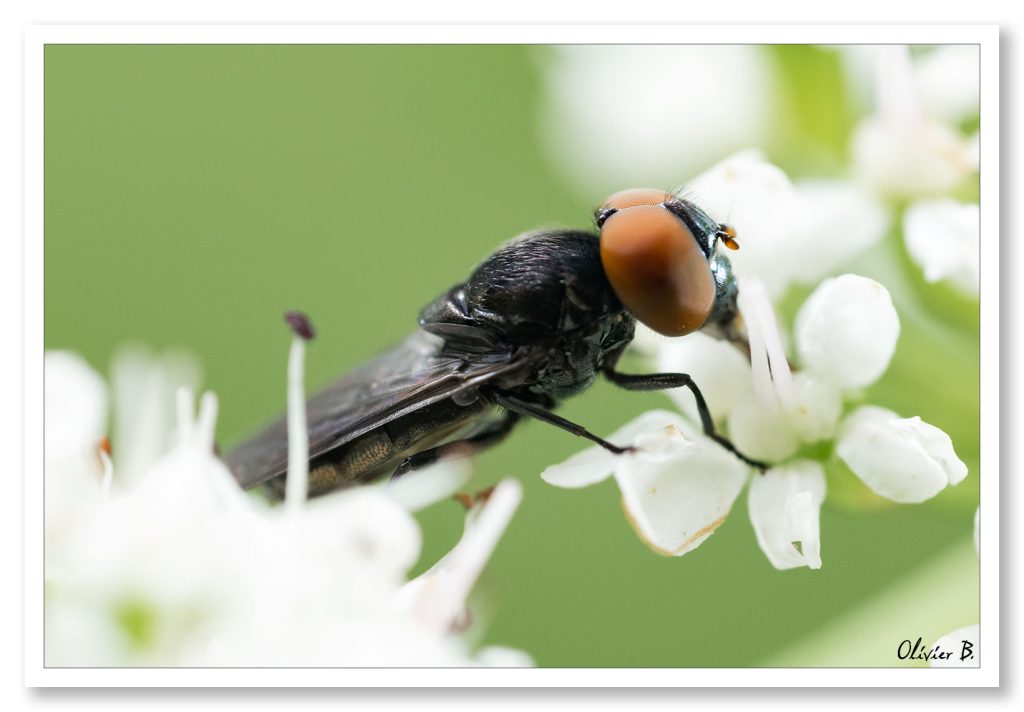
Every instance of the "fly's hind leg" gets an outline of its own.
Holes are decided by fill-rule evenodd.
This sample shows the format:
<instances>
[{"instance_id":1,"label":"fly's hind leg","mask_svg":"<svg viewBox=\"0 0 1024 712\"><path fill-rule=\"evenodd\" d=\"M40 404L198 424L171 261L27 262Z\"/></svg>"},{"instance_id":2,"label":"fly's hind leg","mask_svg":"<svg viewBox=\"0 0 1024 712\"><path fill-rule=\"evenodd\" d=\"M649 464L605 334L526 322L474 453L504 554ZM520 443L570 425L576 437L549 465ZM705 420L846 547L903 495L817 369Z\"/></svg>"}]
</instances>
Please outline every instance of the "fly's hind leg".
<instances>
[{"instance_id":1,"label":"fly's hind leg","mask_svg":"<svg viewBox=\"0 0 1024 712\"><path fill-rule=\"evenodd\" d=\"M717 432L705 398L690 375L681 373L666 373L634 375L620 373L611 368L606 368L604 372L607 378L617 385L627 390L640 391L662 390L683 387L689 388L694 397L704 434L744 462L764 472L771 466L766 463L750 458L739 451L731 441Z\"/></svg>"},{"instance_id":2,"label":"fly's hind leg","mask_svg":"<svg viewBox=\"0 0 1024 712\"><path fill-rule=\"evenodd\" d=\"M471 437L447 443L415 454L405 459L392 475L392 479L397 478L411 471L424 468L446 459L471 456L496 444L506 437L520 418L516 413L507 412L501 420L497 421L485 430Z\"/></svg>"}]
</instances>

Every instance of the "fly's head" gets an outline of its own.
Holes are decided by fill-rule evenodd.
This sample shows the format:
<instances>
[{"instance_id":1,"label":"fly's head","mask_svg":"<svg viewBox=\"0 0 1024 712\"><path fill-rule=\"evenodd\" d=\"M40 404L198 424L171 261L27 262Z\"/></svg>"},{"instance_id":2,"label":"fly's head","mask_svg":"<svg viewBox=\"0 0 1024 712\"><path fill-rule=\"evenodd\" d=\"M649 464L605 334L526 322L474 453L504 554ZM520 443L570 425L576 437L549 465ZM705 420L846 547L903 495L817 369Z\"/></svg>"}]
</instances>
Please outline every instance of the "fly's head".
<instances>
[{"instance_id":1,"label":"fly's head","mask_svg":"<svg viewBox=\"0 0 1024 712\"><path fill-rule=\"evenodd\" d=\"M731 227L716 222L695 204L674 194L654 189L632 189L613 194L594 214L600 231L600 253L603 269L617 296L630 313L653 330L667 336L681 336L708 326L723 326L733 321L738 313L736 302L738 290L730 262L718 248L738 249L735 232Z\"/></svg>"}]
</instances>

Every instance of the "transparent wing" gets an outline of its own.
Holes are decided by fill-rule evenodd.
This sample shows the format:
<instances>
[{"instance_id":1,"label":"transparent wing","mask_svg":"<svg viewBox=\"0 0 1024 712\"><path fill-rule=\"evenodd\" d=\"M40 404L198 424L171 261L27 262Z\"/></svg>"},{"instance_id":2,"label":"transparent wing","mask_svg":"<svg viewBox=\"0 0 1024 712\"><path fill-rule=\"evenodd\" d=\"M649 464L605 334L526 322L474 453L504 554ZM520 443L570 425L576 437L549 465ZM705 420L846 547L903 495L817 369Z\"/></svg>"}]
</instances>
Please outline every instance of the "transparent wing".
<instances>
[{"instance_id":1,"label":"transparent wing","mask_svg":"<svg viewBox=\"0 0 1024 712\"><path fill-rule=\"evenodd\" d=\"M517 366L511 352L464 359L440 355L443 339L423 331L418 331L404 341L339 380L307 401L306 408L310 459L315 458L345 444L371 430L464 390L476 387ZM225 461L241 486L246 489L284 473L287 465L287 435L286 420L281 418L228 454Z\"/></svg>"}]
</instances>

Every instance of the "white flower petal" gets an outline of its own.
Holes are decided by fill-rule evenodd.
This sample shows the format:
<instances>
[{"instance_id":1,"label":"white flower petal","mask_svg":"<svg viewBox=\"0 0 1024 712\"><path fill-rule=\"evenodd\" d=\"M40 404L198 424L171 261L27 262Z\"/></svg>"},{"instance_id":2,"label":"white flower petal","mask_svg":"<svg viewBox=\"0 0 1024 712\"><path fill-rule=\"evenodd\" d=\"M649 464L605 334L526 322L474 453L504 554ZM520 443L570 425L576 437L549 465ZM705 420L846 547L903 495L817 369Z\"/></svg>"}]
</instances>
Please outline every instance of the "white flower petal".
<instances>
[{"instance_id":1,"label":"white flower petal","mask_svg":"<svg viewBox=\"0 0 1024 712\"><path fill-rule=\"evenodd\" d=\"M114 356L111 377L114 399L114 414L113 455L116 477L121 484L134 482L153 465L172 443L176 391L184 386L194 391L199 379L199 367L195 359L186 353L173 351L158 354L140 345L122 347Z\"/></svg>"},{"instance_id":2,"label":"white flower petal","mask_svg":"<svg viewBox=\"0 0 1024 712\"><path fill-rule=\"evenodd\" d=\"M660 372L681 372L691 375L703 394L713 418L717 421L721 420L740 399L748 395L752 389L750 364L740 351L730 343L697 332L678 339L667 340L661 345L655 360L655 369ZM695 422L700 422L693 394L687 388L667 390L666 395Z\"/></svg>"},{"instance_id":3,"label":"white flower petal","mask_svg":"<svg viewBox=\"0 0 1024 712\"><path fill-rule=\"evenodd\" d=\"M700 439L677 450L673 458L661 458L642 456L624 457L615 475L623 497L623 504L629 518L640 537L659 553L679 556L699 546L724 520L747 479L749 468L733 455L708 439ZM680 440L682 435L665 430L662 438Z\"/></svg>"},{"instance_id":4,"label":"white flower petal","mask_svg":"<svg viewBox=\"0 0 1024 712\"><path fill-rule=\"evenodd\" d=\"M579 488L598 483L608 478L623 459L632 456L628 454L615 455L597 445L575 454L562 463L547 467L541 474L542 479L553 485L566 488ZM644 413L622 427L606 439L621 446L642 444L637 439L671 426L681 433L691 433L692 429L679 414L661 410L653 410ZM658 447L658 443L653 443L648 439L649 447Z\"/></svg>"},{"instance_id":5,"label":"white flower petal","mask_svg":"<svg viewBox=\"0 0 1024 712\"><path fill-rule=\"evenodd\" d=\"M794 231L793 247L787 254L786 269L792 273L794 279L807 283L816 282L847 261L876 244L883 238L888 227L889 215L884 205L861 185L855 181L819 180L798 181L796 188L801 208L803 229Z\"/></svg>"},{"instance_id":6,"label":"white flower petal","mask_svg":"<svg viewBox=\"0 0 1024 712\"><path fill-rule=\"evenodd\" d=\"M79 356L70 352L50 351L44 357L45 401L45 510L46 518L45 527L48 549L47 570L51 572L57 564L57 557L52 555L62 537L75 535L76 522L79 517L88 515L101 498L101 483L105 468L97 451L106 429L108 398L107 389L101 377Z\"/></svg>"},{"instance_id":7,"label":"white flower petal","mask_svg":"<svg viewBox=\"0 0 1024 712\"><path fill-rule=\"evenodd\" d=\"M932 282L948 279L960 290L971 295L978 296L979 284L980 211L978 204L962 204L952 200L917 202L909 207L904 216L904 239L909 254L922 269L926 280Z\"/></svg>"},{"instance_id":8,"label":"white flower petal","mask_svg":"<svg viewBox=\"0 0 1024 712\"><path fill-rule=\"evenodd\" d=\"M557 487L570 488L582 488L605 480L611 475L615 465L615 455L598 446L594 446L574 454L569 458L561 463L549 466L541 473L541 478L548 483Z\"/></svg>"},{"instance_id":9,"label":"white flower petal","mask_svg":"<svg viewBox=\"0 0 1024 712\"><path fill-rule=\"evenodd\" d=\"M873 406L863 406L849 416L841 426L836 452L857 476L875 492L897 502L916 503L930 499L947 486L959 483L967 474L966 465L956 456L948 434L916 417L903 419L891 411Z\"/></svg>"},{"instance_id":10,"label":"white flower petal","mask_svg":"<svg viewBox=\"0 0 1024 712\"><path fill-rule=\"evenodd\" d=\"M794 374L793 378L796 401L794 409L786 414L794 430L804 442L812 443L830 439L835 435L842 408L842 395L832 382L822 378L813 372L802 371Z\"/></svg>"},{"instance_id":11,"label":"white flower petal","mask_svg":"<svg viewBox=\"0 0 1024 712\"><path fill-rule=\"evenodd\" d=\"M467 458L447 460L415 472L413 476L403 476L381 483L379 486L385 494L411 512L416 512L442 500L449 498L467 483L472 473L472 468Z\"/></svg>"},{"instance_id":12,"label":"white flower petal","mask_svg":"<svg viewBox=\"0 0 1024 712\"><path fill-rule=\"evenodd\" d=\"M748 45L717 46L711 45L576 45L548 48L545 58L550 58L543 75L547 83L541 120L556 167L568 172L570 180L591 195L620 189L631 184L669 187L738 148L762 144L769 128L765 119L774 105L773 74L761 48ZM665 76L687 77L686 91L665 91ZM697 110L693 98L715 96L713 110Z\"/></svg>"},{"instance_id":13,"label":"white flower petal","mask_svg":"<svg viewBox=\"0 0 1024 712\"><path fill-rule=\"evenodd\" d=\"M876 281L856 275L847 274L823 281L802 306L797 316L795 329L798 352L805 366L843 388L855 388L870 385L884 373L894 353L900 329L899 318L887 289Z\"/></svg>"},{"instance_id":14,"label":"white flower petal","mask_svg":"<svg viewBox=\"0 0 1024 712\"><path fill-rule=\"evenodd\" d=\"M624 508L638 535L659 553L681 555L703 542L724 519L745 481L749 470L748 466L716 443L695 433L693 429L679 414L665 411L650 411L633 420L610 437L611 442L634 445L638 451L611 456L599 448L592 448L545 472L543 476L547 481L564 486L582 486L604 479L609 471L613 471L622 495Z\"/></svg>"},{"instance_id":15,"label":"white flower petal","mask_svg":"<svg viewBox=\"0 0 1024 712\"><path fill-rule=\"evenodd\" d=\"M792 281L813 282L835 269L838 265L877 243L885 234L889 218L884 205L859 183L842 180L813 180L793 185L783 171L765 160L759 151L749 150L728 157L692 181L686 190L714 219L733 225L742 249L728 254L735 272L741 279L755 276L764 282L771 294L777 295ZM778 255L785 253L788 259L779 260Z\"/></svg>"},{"instance_id":16,"label":"white flower petal","mask_svg":"<svg viewBox=\"0 0 1024 712\"><path fill-rule=\"evenodd\" d=\"M85 454L93 458L95 448L106 431L108 400L107 388L102 378L86 361L76 354L62 351L49 351L44 355L46 452L48 461L52 456L61 459L67 456L76 457Z\"/></svg>"},{"instance_id":17,"label":"white flower petal","mask_svg":"<svg viewBox=\"0 0 1024 712\"><path fill-rule=\"evenodd\" d=\"M784 172L776 166L766 161L758 150L746 150L726 158L687 184L686 191L710 216L735 228L741 249L728 255L738 277L755 275L765 281L771 293L778 294L792 277L788 260L779 260L779 254L789 254L788 248L801 228L803 217L800 200L794 187Z\"/></svg>"},{"instance_id":18,"label":"white flower petal","mask_svg":"<svg viewBox=\"0 0 1024 712\"><path fill-rule=\"evenodd\" d=\"M920 448L931 460L939 465L947 476L949 485L958 485L969 473L966 466L956 454L949 436L940 429L921 420L919 416L896 420L891 425L907 442L911 442Z\"/></svg>"},{"instance_id":19,"label":"white flower petal","mask_svg":"<svg viewBox=\"0 0 1024 712\"><path fill-rule=\"evenodd\" d=\"M923 109L930 117L952 123L958 123L979 113L980 83L980 49L978 45L941 45L915 60L915 82Z\"/></svg>"},{"instance_id":20,"label":"white flower petal","mask_svg":"<svg viewBox=\"0 0 1024 712\"><path fill-rule=\"evenodd\" d=\"M896 198L943 194L954 188L959 181L974 170L969 142L957 132L926 115L915 84L909 49L903 46L889 46L876 51L876 114L861 122L854 131L851 148L855 169L861 179L881 192Z\"/></svg>"},{"instance_id":21,"label":"white flower petal","mask_svg":"<svg viewBox=\"0 0 1024 712\"><path fill-rule=\"evenodd\" d=\"M907 124L897 124L874 117L861 122L855 129L852 141L852 151L855 169L862 180L889 196L901 198L944 194L951 190L965 177L974 171L974 163L969 140L948 127L925 119Z\"/></svg>"},{"instance_id":22,"label":"white flower petal","mask_svg":"<svg viewBox=\"0 0 1024 712\"><path fill-rule=\"evenodd\" d=\"M762 475L752 477L748 498L749 513L759 545L771 563L779 570L805 566L814 569L821 568L819 521L820 508L825 495L825 475L820 463L804 460L773 468Z\"/></svg>"},{"instance_id":23,"label":"white flower petal","mask_svg":"<svg viewBox=\"0 0 1024 712\"><path fill-rule=\"evenodd\" d=\"M930 667L980 667L980 626L976 624L955 630L943 636L935 642L933 647L952 654L947 660L929 660Z\"/></svg>"},{"instance_id":24,"label":"white flower petal","mask_svg":"<svg viewBox=\"0 0 1024 712\"><path fill-rule=\"evenodd\" d=\"M913 66L909 47L905 45L885 45L879 46L874 54L875 88L876 111L888 123L899 125L907 125L919 119L922 114L918 95L914 87Z\"/></svg>"},{"instance_id":25,"label":"white flower petal","mask_svg":"<svg viewBox=\"0 0 1024 712\"><path fill-rule=\"evenodd\" d=\"M316 550L318 559L325 561L357 561L360 567L370 565L383 578L399 581L418 559L421 549L421 534L414 518L403 508L373 488L356 488L336 495L324 496L309 501L306 508L308 512L298 519L299 525L286 525L295 528L296 539L293 545Z\"/></svg>"},{"instance_id":26,"label":"white flower petal","mask_svg":"<svg viewBox=\"0 0 1024 712\"><path fill-rule=\"evenodd\" d=\"M879 52L885 48L877 45L856 44L858 45L827 45L826 48L837 53L842 64L845 76L844 81L848 92L859 113L870 110L876 105L876 70Z\"/></svg>"},{"instance_id":27,"label":"white flower petal","mask_svg":"<svg viewBox=\"0 0 1024 712\"><path fill-rule=\"evenodd\" d=\"M800 443L788 416L779 408L766 408L755 397L751 396L741 400L733 409L728 418L729 434L734 445L747 456L769 462L777 462L787 458L796 452Z\"/></svg>"},{"instance_id":28,"label":"white flower petal","mask_svg":"<svg viewBox=\"0 0 1024 712\"><path fill-rule=\"evenodd\" d=\"M500 482L486 500L468 513L463 537L452 551L427 572L407 584L403 594L407 604L421 622L446 632L465 607L468 595L509 523L521 500L523 487L516 479L507 479Z\"/></svg>"}]
</instances>

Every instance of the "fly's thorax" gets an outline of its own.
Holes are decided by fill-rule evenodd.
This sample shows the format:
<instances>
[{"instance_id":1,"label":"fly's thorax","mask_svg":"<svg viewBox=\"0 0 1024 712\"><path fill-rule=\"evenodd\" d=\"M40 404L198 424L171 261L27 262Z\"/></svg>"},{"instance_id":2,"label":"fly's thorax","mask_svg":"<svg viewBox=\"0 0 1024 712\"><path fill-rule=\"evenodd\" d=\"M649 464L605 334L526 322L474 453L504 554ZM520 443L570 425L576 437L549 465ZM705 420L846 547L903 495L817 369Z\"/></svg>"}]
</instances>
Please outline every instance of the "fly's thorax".
<instances>
[{"instance_id":1,"label":"fly's thorax","mask_svg":"<svg viewBox=\"0 0 1024 712\"><path fill-rule=\"evenodd\" d=\"M558 401L577 394L589 387L596 379L606 361L611 355L620 353L633 338L636 320L623 311L592 323L585 328L564 334L543 345L538 345L538 356L531 361L537 365L529 387L530 392L549 396Z\"/></svg>"},{"instance_id":2,"label":"fly's thorax","mask_svg":"<svg viewBox=\"0 0 1024 712\"><path fill-rule=\"evenodd\" d=\"M453 288L425 308L420 315L421 327L454 342L464 341L470 347L485 341L480 351L505 346L532 345L575 332L620 313L622 306L608 281L601 264L598 239L595 234L574 230L542 230L521 235L503 246L477 267L466 282Z\"/></svg>"}]
</instances>

